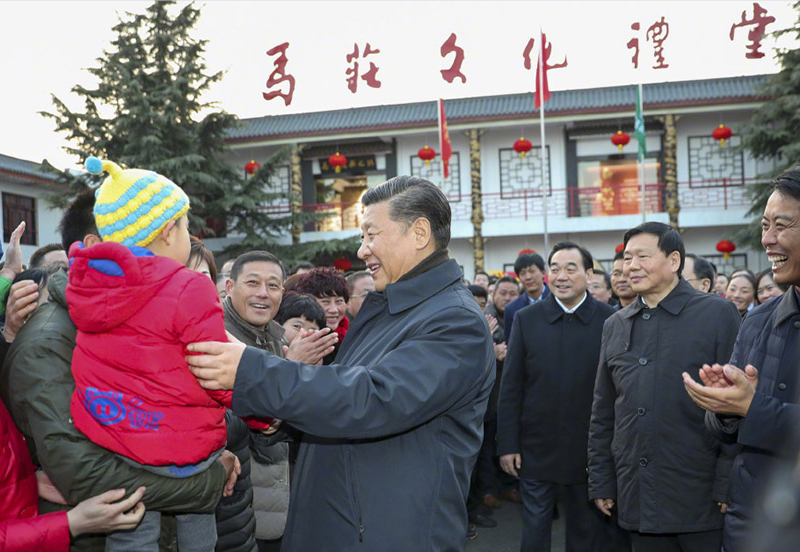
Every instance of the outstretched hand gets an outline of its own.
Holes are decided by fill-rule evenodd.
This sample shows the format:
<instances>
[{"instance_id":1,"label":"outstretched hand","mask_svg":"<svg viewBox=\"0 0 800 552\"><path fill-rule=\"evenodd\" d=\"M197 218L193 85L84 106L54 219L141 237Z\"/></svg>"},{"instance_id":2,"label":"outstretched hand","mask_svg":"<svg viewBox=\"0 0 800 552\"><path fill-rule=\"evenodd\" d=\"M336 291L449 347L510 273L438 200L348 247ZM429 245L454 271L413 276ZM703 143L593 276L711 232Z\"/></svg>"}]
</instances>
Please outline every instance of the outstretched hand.
<instances>
[{"instance_id":1,"label":"outstretched hand","mask_svg":"<svg viewBox=\"0 0 800 552\"><path fill-rule=\"evenodd\" d=\"M20 244L21 237L24 232L26 224L23 220L15 229L12 233L9 240L9 244L5 252L4 259L4 264L0 272L1 275L12 281L22 270L22 254Z\"/></svg>"},{"instance_id":2,"label":"outstretched hand","mask_svg":"<svg viewBox=\"0 0 800 552\"><path fill-rule=\"evenodd\" d=\"M243 343L213 342L199 342L190 344L186 347L190 352L203 354L187 355L186 360L191 370L203 388L211 390L233 390L239 363L246 347Z\"/></svg>"},{"instance_id":3,"label":"outstretched hand","mask_svg":"<svg viewBox=\"0 0 800 552\"><path fill-rule=\"evenodd\" d=\"M690 397L700 407L717 414L739 416L746 416L758 385L758 370L751 365L747 365L744 370L732 365L728 364L723 366L715 365L704 365L699 374L700 378L704 385L695 382L687 372L682 374L685 387Z\"/></svg>"},{"instance_id":4,"label":"outstretched hand","mask_svg":"<svg viewBox=\"0 0 800 552\"><path fill-rule=\"evenodd\" d=\"M326 327L320 330L306 330L302 332L294 339L289 347L284 349L284 355L287 360L298 361L305 364L316 365L321 363L323 358L334 351L335 345L338 340L338 335L331 332L330 328Z\"/></svg>"},{"instance_id":5,"label":"outstretched hand","mask_svg":"<svg viewBox=\"0 0 800 552\"><path fill-rule=\"evenodd\" d=\"M12 285L9 293L6 311L5 325L3 329L3 336L7 343L11 343L32 312L37 308L39 295L39 286L34 280L21 280Z\"/></svg>"},{"instance_id":6,"label":"outstretched hand","mask_svg":"<svg viewBox=\"0 0 800 552\"><path fill-rule=\"evenodd\" d=\"M73 537L86 533L104 533L135 528L142 518L145 512L145 507L141 500L145 491L145 487L140 487L124 501L125 489L119 489L111 490L81 502L67 513L70 532Z\"/></svg>"}]
</instances>

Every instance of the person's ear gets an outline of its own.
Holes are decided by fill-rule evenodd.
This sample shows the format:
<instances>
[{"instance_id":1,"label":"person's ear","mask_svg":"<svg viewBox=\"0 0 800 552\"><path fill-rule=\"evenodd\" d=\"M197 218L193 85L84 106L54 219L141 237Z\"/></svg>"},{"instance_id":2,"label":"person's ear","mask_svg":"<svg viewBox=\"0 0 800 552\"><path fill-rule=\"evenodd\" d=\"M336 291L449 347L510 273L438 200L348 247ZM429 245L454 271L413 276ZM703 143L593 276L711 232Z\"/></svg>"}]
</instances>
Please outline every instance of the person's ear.
<instances>
[{"instance_id":1,"label":"person's ear","mask_svg":"<svg viewBox=\"0 0 800 552\"><path fill-rule=\"evenodd\" d=\"M702 283L705 292L710 292L712 288L712 283L710 279L706 278L705 278L701 280L701 285Z\"/></svg>"},{"instance_id":2,"label":"person's ear","mask_svg":"<svg viewBox=\"0 0 800 552\"><path fill-rule=\"evenodd\" d=\"M234 283L232 279L230 278L226 278L225 284L225 288L228 295L230 296L232 293L234 287Z\"/></svg>"},{"instance_id":3,"label":"person's ear","mask_svg":"<svg viewBox=\"0 0 800 552\"><path fill-rule=\"evenodd\" d=\"M432 239L432 230L430 221L427 218L419 217L412 223L412 227L411 229L414 235L414 238L416 249L421 250L427 248Z\"/></svg>"},{"instance_id":4,"label":"person's ear","mask_svg":"<svg viewBox=\"0 0 800 552\"><path fill-rule=\"evenodd\" d=\"M173 238L173 231L177 226L177 220L170 220L167 224L158 235L158 239L161 239L167 247L171 242Z\"/></svg>"},{"instance_id":5,"label":"person's ear","mask_svg":"<svg viewBox=\"0 0 800 552\"><path fill-rule=\"evenodd\" d=\"M102 239L98 236L94 234L87 234L83 239L84 247L90 247L96 245L102 242Z\"/></svg>"},{"instance_id":6,"label":"person's ear","mask_svg":"<svg viewBox=\"0 0 800 552\"><path fill-rule=\"evenodd\" d=\"M587 280L591 279L593 277L594 273L593 268L589 267L586 272L587 274Z\"/></svg>"},{"instance_id":7,"label":"person's ear","mask_svg":"<svg viewBox=\"0 0 800 552\"><path fill-rule=\"evenodd\" d=\"M678 272L679 270L681 258L679 251L673 251L669 256L670 265L674 272Z\"/></svg>"}]
</instances>

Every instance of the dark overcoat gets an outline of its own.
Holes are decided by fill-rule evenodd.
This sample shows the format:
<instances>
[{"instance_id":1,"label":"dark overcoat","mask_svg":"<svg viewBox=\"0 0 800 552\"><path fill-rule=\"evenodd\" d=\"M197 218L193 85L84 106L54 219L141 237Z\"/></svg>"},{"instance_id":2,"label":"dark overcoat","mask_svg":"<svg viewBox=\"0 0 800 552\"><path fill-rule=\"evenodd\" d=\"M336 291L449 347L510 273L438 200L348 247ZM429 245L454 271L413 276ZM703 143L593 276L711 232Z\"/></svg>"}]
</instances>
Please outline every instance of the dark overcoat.
<instances>
[{"instance_id":1,"label":"dark overcoat","mask_svg":"<svg viewBox=\"0 0 800 552\"><path fill-rule=\"evenodd\" d=\"M771 300L751 311L743 321L730 363L743 369L749 363L759 370L756 392L745 418L739 421L727 420L724 424L721 418L709 412L706 416L707 426L726 441L739 443L742 449L735 459L731 477L730 504L723 531L723 542L726 552L749 551L748 536L758 508L763 506L763 497L760 492L767 487L769 477L773 471L788 470L797 462L797 455L800 450L800 406L798 400L800 385L798 370L800 339L800 309L795 288L791 287L782 297Z\"/></svg>"},{"instance_id":2,"label":"dark overcoat","mask_svg":"<svg viewBox=\"0 0 800 552\"><path fill-rule=\"evenodd\" d=\"M310 366L281 359L247 347L239 365L234 387L233 408L238 415L274 415L305 433L294 475L289 515L281 549L291 552L360 551L463 551L467 526L466 500L472 468L482 441L484 411L494 379L494 352L488 325L472 295L461 282L462 273L453 259L367 296L332 365Z\"/></svg>"},{"instance_id":3,"label":"dark overcoat","mask_svg":"<svg viewBox=\"0 0 800 552\"><path fill-rule=\"evenodd\" d=\"M603 340L596 382L589 437L589 493L591 499L615 498L619 523L622 528L648 533L686 533L720 529L723 521L717 501L726 501L731 458L722 453L721 443L704 426L705 411L692 401L685 389L682 378L684 370L696 377L703 364L724 363L729 360L741 319L734 305L726 299L695 290L681 278L678 284L655 308L646 308L640 298L608 318L603 331Z\"/></svg>"},{"instance_id":4,"label":"dark overcoat","mask_svg":"<svg viewBox=\"0 0 800 552\"><path fill-rule=\"evenodd\" d=\"M597 301L589 294L574 314L565 313L552 294L545 299L522 309L516 315L502 379L499 405L497 446L499 455L517 453L522 455L521 478L551 481L562 484L586 483L587 443L594 385L599 356L604 321L615 312L612 306Z\"/></svg>"}]
</instances>

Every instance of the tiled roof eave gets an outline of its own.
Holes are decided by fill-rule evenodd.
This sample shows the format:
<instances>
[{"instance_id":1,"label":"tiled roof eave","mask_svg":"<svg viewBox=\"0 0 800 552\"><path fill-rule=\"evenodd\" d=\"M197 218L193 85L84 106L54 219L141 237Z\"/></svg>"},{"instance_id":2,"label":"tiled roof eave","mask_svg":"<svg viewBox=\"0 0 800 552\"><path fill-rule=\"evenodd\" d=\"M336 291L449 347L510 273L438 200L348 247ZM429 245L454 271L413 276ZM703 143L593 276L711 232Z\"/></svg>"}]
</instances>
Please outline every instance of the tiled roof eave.
<instances>
[{"instance_id":1,"label":"tiled roof eave","mask_svg":"<svg viewBox=\"0 0 800 552\"><path fill-rule=\"evenodd\" d=\"M370 133L397 130L432 127L437 125L437 119L432 119L377 125L346 127L287 133L278 133L225 139L228 144L238 144L271 140L359 133ZM657 102L646 102L643 106L644 112L669 108L698 107L720 105L731 105L766 101L770 97L761 95L748 96L724 97L699 100L692 99L679 101ZM529 112L510 113L504 114L457 118L448 116L448 125L453 126L472 123L477 123L534 118L540 116L537 109ZM598 114L633 111L633 105L625 104L618 105L559 110L555 109L546 111L546 115L559 116Z\"/></svg>"},{"instance_id":2,"label":"tiled roof eave","mask_svg":"<svg viewBox=\"0 0 800 552\"><path fill-rule=\"evenodd\" d=\"M55 178L51 178L40 176L34 175L26 172L0 168L0 174L5 174L16 177L40 183L53 185L58 183Z\"/></svg>"}]
</instances>

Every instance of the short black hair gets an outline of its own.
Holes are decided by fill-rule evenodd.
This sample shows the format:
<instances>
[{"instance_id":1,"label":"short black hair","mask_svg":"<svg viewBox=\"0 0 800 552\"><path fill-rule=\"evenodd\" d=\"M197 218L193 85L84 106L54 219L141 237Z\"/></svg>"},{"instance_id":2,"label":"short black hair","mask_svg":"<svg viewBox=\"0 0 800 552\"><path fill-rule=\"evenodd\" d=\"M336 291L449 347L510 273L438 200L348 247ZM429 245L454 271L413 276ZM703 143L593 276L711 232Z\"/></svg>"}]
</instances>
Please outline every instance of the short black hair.
<instances>
[{"instance_id":1,"label":"short black hair","mask_svg":"<svg viewBox=\"0 0 800 552\"><path fill-rule=\"evenodd\" d=\"M279 258L275 255L266 251L260 250L255 250L243 253L236 258L231 268L230 275L230 279L236 282L243 269L244 265L250 262L270 262L280 266L282 277L285 281L286 275L285 269Z\"/></svg>"},{"instance_id":2,"label":"short black hair","mask_svg":"<svg viewBox=\"0 0 800 552\"><path fill-rule=\"evenodd\" d=\"M469 288L468 289L474 297L481 297L488 300L488 293L486 289L481 286L477 285L470 285L466 287Z\"/></svg>"},{"instance_id":3,"label":"short black hair","mask_svg":"<svg viewBox=\"0 0 800 552\"><path fill-rule=\"evenodd\" d=\"M430 222L432 234L437 250L446 250L450 241L451 212L450 205L444 193L436 186L428 180L414 176L401 175L390 179L383 183L368 190L362 197L361 202L365 207L387 201L389 202L389 216L391 220L405 226L406 230L417 218L424 218Z\"/></svg>"},{"instance_id":4,"label":"short black hair","mask_svg":"<svg viewBox=\"0 0 800 552\"><path fill-rule=\"evenodd\" d=\"M514 270L517 275L524 269L534 265L541 271L544 272L545 266L543 258L538 253L524 253L518 256L514 264Z\"/></svg>"},{"instance_id":5,"label":"short black hair","mask_svg":"<svg viewBox=\"0 0 800 552\"><path fill-rule=\"evenodd\" d=\"M367 277L371 277L371 273L366 270L354 272L346 276L346 280L348 285L349 292L352 296L355 287L356 282L361 279Z\"/></svg>"},{"instance_id":6,"label":"short black hair","mask_svg":"<svg viewBox=\"0 0 800 552\"><path fill-rule=\"evenodd\" d=\"M326 317L324 309L312 295L293 292L285 293L278 311L274 319L278 324L282 324L292 318L303 317L307 320L312 321L317 323L319 330L327 326Z\"/></svg>"},{"instance_id":7,"label":"short black hair","mask_svg":"<svg viewBox=\"0 0 800 552\"><path fill-rule=\"evenodd\" d=\"M494 282L495 286L495 290L497 290L497 286L498 288L501 283L511 283L517 286L518 292L519 290L519 283L515 278L508 276L503 276Z\"/></svg>"},{"instance_id":8,"label":"short black hair","mask_svg":"<svg viewBox=\"0 0 800 552\"><path fill-rule=\"evenodd\" d=\"M41 247L34 252L29 259L28 266L29 269L38 268L43 265L45 255L54 251L65 251L61 243L52 243Z\"/></svg>"},{"instance_id":9,"label":"short black hair","mask_svg":"<svg viewBox=\"0 0 800 552\"><path fill-rule=\"evenodd\" d=\"M612 290L610 275L605 271L601 269L595 269L594 272L595 275L602 275L604 280L606 289L613 293L613 288Z\"/></svg>"},{"instance_id":10,"label":"short black hair","mask_svg":"<svg viewBox=\"0 0 800 552\"><path fill-rule=\"evenodd\" d=\"M685 257L693 259L695 276L699 279L709 279L712 288L713 288L715 277L715 273L711 265L711 263L704 258L692 253L687 253Z\"/></svg>"},{"instance_id":11,"label":"short black hair","mask_svg":"<svg viewBox=\"0 0 800 552\"><path fill-rule=\"evenodd\" d=\"M571 241L563 241L556 244L549 255L548 260L548 265L549 265L555 253L562 250L569 249L576 249L580 253L583 265L584 271L593 268L594 262L591 253L586 249Z\"/></svg>"},{"instance_id":12,"label":"short black hair","mask_svg":"<svg viewBox=\"0 0 800 552\"><path fill-rule=\"evenodd\" d=\"M622 250L620 251L615 253L612 263L618 261L616 260L624 259L624 250Z\"/></svg>"},{"instance_id":13,"label":"short black hair","mask_svg":"<svg viewBox=\"0 0 800 552\"><path fill-rule=\"evenodd\" d=\"M62 245L65 251L69 251L69 248L74 242L83 240L85 236L91 234L99 236L94 217L95 191L90 188L79 193L65 210L58 227L60 233L62 238Z\"/></svg>"},{"instance_id":14,"label":"short black hair","mask_svg":"<svg viewBox=\"0 0 800 552\"><path fill-rule=\"evenodd\" d=\"M485 271L482 270L480 271L475 272L474 277L476 277L479 275L485 275L491 282L491 276Z\"/></svg>"},{"instance_id":15,"label":"short black hair","mask_svg":"<svg viewBox=\"0 0 800 552\"><path fill-rule=\"evenodd\" d=\"M784 172L775 179L772 185L773 191L778 192L782 195L791 197L800 202L800 166L797 166Z\"/></svg>"},{"instance_id":16,"label":"short black hair","mask_svg":"<svg viewBox=\"0 0 800 552\"><path fill-rule=\"evenodd\" d=\"M663 223L651 221L652 222L646 222L628 230L624 235L623 242L626 248L630 239L635 236L641 234L648 234L656 236L659 239L657 243L660 250L667 256L676 251L679 253L680 262L677 273L679 277L683 270L685 259L685 250L684 243L678 231L669 225Z\"/></svg>"},{"instance_id":17,"label":"short black hair","mask_svg":"<svg viewBox=\"0 0 800 552\"><path fill-rule=\"evenodd\" d=\"M315 268L315 266L312 262L303 261L293 265L290 272L292 276L298 272L298 270L305 269L309 270Z\"/></svg>"},{"instance_id":18,"label":"short black hair","mask_svg":"<svg viewBox=\"0 0 800 552\"><path fill-rule=\"evenodd\" d=\"M746 268L742 267L740 267L732 271L731 276L730 278L734 278L733 277L743 273L749 275L754 281L755 279L755 274L750 270Z\"/></svg>"}]
</instances>

